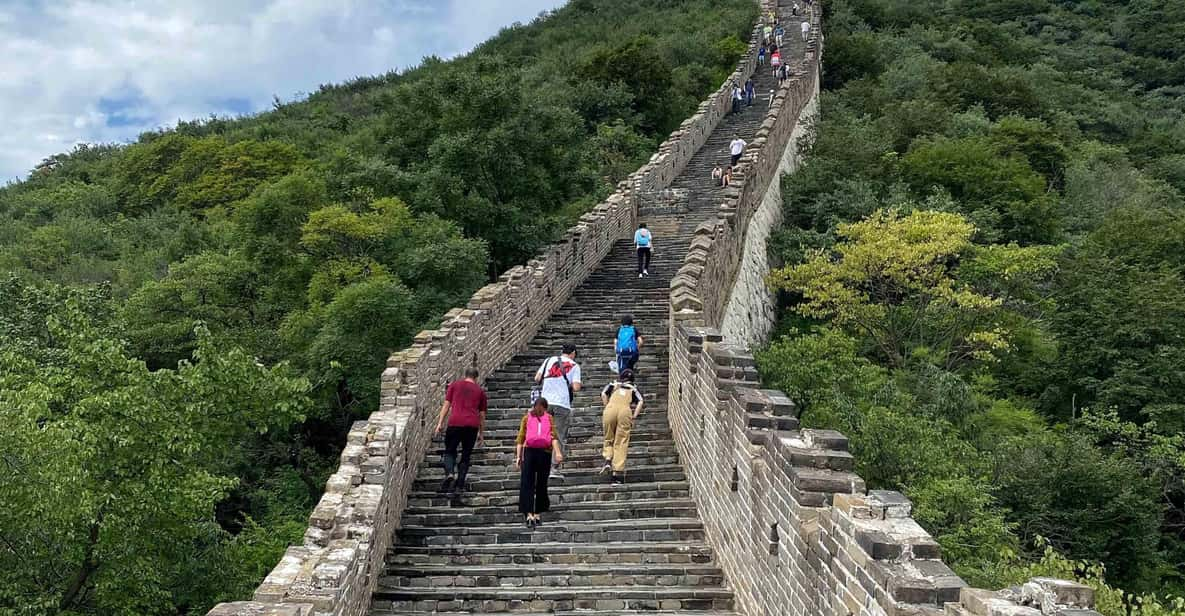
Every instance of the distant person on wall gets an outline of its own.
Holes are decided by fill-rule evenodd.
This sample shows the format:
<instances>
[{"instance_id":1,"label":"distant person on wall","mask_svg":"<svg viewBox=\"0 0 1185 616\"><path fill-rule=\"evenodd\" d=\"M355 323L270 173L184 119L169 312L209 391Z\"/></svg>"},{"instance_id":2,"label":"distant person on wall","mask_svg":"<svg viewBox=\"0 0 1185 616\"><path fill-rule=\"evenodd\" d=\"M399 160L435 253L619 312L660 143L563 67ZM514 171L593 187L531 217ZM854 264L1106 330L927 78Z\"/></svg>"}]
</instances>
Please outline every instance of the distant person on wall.
<instances>
[{"instance_id":1,"label":"distant person on wall","mask_svg":"<svg viewBox=\"0 0 1185 616\"><path fill-rule=\"evenodd\" d=\"M726 169L724 173L722 185L726 187L730 186L732 179L732 174L733 168L730 164Z\"/></svg>"},{"instance_id":2,"label":"distant person on wall","mask_svg":"<svg viewBox=\"0 0 1185 616\"><path fill-rule=\"evenodd\" d=\"M535 374L535 381L542 383L541 397L546 399L549 412L554 422L559 444L555 461L551 471L552 477L562 477L561 470L563 456L568 455L567 439L571 420L574 394L582 388L580 367L575 360L577 353L575 345L571 343L564 343L561 355L546 359Z\"/></svg>"},{"instance_id":3,"label":"distant person on wall","mask_svg":"<svg viewBox=\"0 0 1185 616\"><path fill-rule=\"evenodd\" d=\"M781 68L779 76L779 83L784 82L789 76L789 70L788 65L784 64Z\"/></svg>"},{"instance_id":4,"label":"distant person on wall","mask_svg":"<svg viewBox=\"0 0 1185 616\"><path fill-rule=\"evenodd\" d=\"M791 12L793 17L794 16L798 16L800 13L800 6L796 1L792 6Z\"/></svg>"},{"instance_id":5,"label":"distant person on wall","mask_svg":"<svg viewBox=\"0 0 1185 616\"><path fill-rule=\"evenodd\" d=\"M771 89L769 93L768 102L768 108L772 109L775 99L776 95L776 91Z\"/></svg>"},{"instance_id":6,"label":"distant person on wall","mask_svg":"<svg viewBox=\"0 0 1185 616\"><path fill-rule=\"evenodd\" d=\"M774 32L776 44L780 47L782 46L785 34L785 29L780 23L776 27Z\"/></svg>"},{"instance_id":7,"label":"distant person on wall","mask_svg":"<svg viewBox=\"0 0 1185 616\"><path fill-rule=\"evenodd\" d=\"M442 461L446 475L440 487L441 492L463 492L474 446L483 433L488 401L486 393L477 382L479 374L475 367L465 370L465 378L450 384L447 388L444 402L440 410L435 432L438 436L444 431L445 447ZM458 446L461 450L459 462L457 456Z\"/></svg>"},{"instance_id":8,"label":"distant person on wall","mask_svg":"<svg viewBox=\"0 0 1185 616\"><path fill-rule=\"evenodd\" d=\"M764 44L760 47L757 58L759 66L764 66L766 58L767 52L767 48Z\"/></svg>"},{"instance_id":9,"label":"distant person on wall","mask_svg":"<svg viewBox=\"0 0 1185 616\"><path fill-rule=\"evenodd\" d=\"M647 228L645 223L641 223L636 231L634 235L634 240L637 256L638 278L649 275L648 270L652 255L653 241L652 233Z\"/></svg>"},{"instance_id":10,"label":"distant person on wall","mask_svg":"<svg viewBox=\"0 0 1185 616\"><path fill-rule=\"evenodd\" d=\"M773 75L776 79L779 70L782 64L780 52L774 51L771 56L771 60L770 65L773 71Z\"/></svg>"},{"instance_id":11,"label":"distant person on wall","mask_svg":"<svg viewBox=\"0 0 1185 616\"><path fill-rule=\"evenodd\" d=\"M548 412L549 406L547 399L541 397L534 401L530 409L521 420L516 442L516 468L521 469L520 484L519 509L524 515L527 527L533 528L541 523L540 514L549 511L550 505L547 489L553 457L556 463L563 463L564 457L553 416Z\"/></svg>"},{"instance_id":12,"label":"distant person on wall","mask_svg":"<svg viewBox=\"0 0 1185 616\"><path fill-rule=\"evenodd\" d=\"M763 41L768 45L772 40L773 29L771 20L764 25L763 30Z\"/></svg>"},{"instance_id":13,"label":"distant person on wall","mask_svg":"<svg viewBox=\"0 0 1185 616\"><path fill-rule=\"evenodd\" d=\"M713 170L711 174L712 179L714 184L718 187L723 186L723 179L724 173L722 168L718 164Z\"/></svg>"},{"instance_id":14,"label":"distant person on wall","mask_svg":"<svg viewBox=\"0 0 1185 616\"><path fill-rule=\"evenodd\" d=\"M748 78L745 84L745 96L746 106L752 106L754 98L754 94L755 88L752 78Z\"/></svg>"},{"instance_id":15,"label":"distant person on wall","mask_svg":"<svg viewBox=\"0 0 1185 616\"><path fill-rule=\"evenodd\" d=\"M602 456L605 462L600 473L611 474L611 483L622 485L625 481L625 469L632 428L644 405L643 397L634 385L634 374L632 370L627 369L622 371L618 379L605 387L601 394L604 409L602 418L604 434Z\"/></svg>"},{"instance_id":16,"label":"distant person on wall","mask_svg":"<svg viewBox=\"0 0 1185 616\"><path fill-rule=\"evenodd\" d=\"M741 109L743 98L743 91L740 85L738 85L734 81L732 91L732 113L738 113Z\"/></svg>"},{"instance_id":17,"label":"distant person on wall","mask_svg":"<svg viewBox=\"0 0 1185 616\"><path fill-rule=\"evenodd\" d=\"M616 359L616 372L635 369L639 357L640 349L644 340L634 323L632 315L625 315L622 319L614 343Z\"/></svg>"},{"instance_id":18,"label":"distant person on wall","mask_svg":"<svg viewBox=\"0 0 1185 616\"><path fill-rule=\"evenodd\" d=\"M809 21L802 21L801 26L802 40L806 42L809 37L810 32L811 28L811 25Z\"/></svg>"},{"instance_id":19,"label":"distant person on wall","mask_svg":"<svg viewBox=\"0 0 1185 616\"><path fill-rule=\"evenodd\" d=\"M734 134L734 139L730 142L729 149L731 158L730 167L737 164L743 153L747 144L739 135Z\"/></svg>"}]
</instances>

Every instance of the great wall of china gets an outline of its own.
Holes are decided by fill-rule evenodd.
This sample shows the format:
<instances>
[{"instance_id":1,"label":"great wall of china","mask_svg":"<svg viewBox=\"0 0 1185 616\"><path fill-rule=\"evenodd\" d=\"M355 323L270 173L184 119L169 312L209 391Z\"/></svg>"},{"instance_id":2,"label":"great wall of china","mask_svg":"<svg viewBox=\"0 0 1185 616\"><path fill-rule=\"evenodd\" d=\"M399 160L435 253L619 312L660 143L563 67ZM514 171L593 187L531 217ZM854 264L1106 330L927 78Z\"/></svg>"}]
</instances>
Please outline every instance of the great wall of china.
<instances>
[{"instance_id":1,"label":"great wall of china","mask_svg":"<svg viewBox=\"0 0 1185 616\"><path fill-rule=\"evenodd\" d=\"M794 171L818 107L823 41L818 10L813 12L810 39L798 41L797 20L790 23L792 77L780 85L756 65L757 32L733 74L662 144L658 152L544 253L477 292L466 306L449 312L438 329L420 333L412 347L392 355L382 376L382 406L367 419L356 423L300 545L292 546L248 601L218 605L208 616L347 616L437 613L743 614L747 616L819 615L1082 616L1093 614L1089 587L1042 578L1002 592L970 588L942 562L938 544L910 517L910 502L899 493L865 489L842 433L799 428L796 405L781 392L760 389L750 349L766 340L774 321L774 299L763 283L769 268L764 241L780 222L780 175ZM610 377L603 367L618 310L639 314L654 341L643 351L640 385L647 394L647 423L635 430L638 469L624 491L598 484L594 473L600 412L594 393L577 404L574 469L554 489L556 521L534 536L505 525L515 518L505 501L515 484L505 426L521 413L534 366L563 340L578 340L591 392ZM480 370L492 395L486 455L472 473L473 487L461 503L432 496L433 421L447 385L471 365ZM655 277L634 281L628 238L641 219L656 232ZM733 134L750 142L728 189L718 189L706 175ZM760 104L730 116L729 83L752 77L759 83ZM789 19L789 2L761 1L763 14L772 9Z\"/></svg>"}]
</instances>

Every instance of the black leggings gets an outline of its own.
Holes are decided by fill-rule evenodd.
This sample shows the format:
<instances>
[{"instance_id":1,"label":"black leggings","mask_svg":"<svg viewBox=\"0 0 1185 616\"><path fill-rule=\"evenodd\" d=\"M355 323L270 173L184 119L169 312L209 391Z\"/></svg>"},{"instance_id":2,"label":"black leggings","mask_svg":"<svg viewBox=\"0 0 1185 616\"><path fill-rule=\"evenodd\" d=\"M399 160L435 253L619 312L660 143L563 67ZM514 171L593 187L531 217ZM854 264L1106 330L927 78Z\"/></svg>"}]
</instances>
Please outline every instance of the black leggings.
<instances>
[{"instance_id":1,"label":"black leggings","mask_svg":"<svg viewBox=\"0 0 1185 616\"><path fill-rule=\"evenodd\" d=\"M651 249L648 247L637 247L638 273L640 274L649 269L651 257Z\"/></svg>"},{"instance_id":2,"label":"black leggings","mask_svg":"<svg viewBox=\"0 0 1185 616\"><path fill-rule=\"evenodd\" d=\"M446 475L453 475L456 471L458 484L463 484L470 466L471 455L478 435L478 427L448 427L445 434L445 452L443 456L443 464ZM461 452L459 464L457 462L457 451L459 445Z\"/></svg>"},{"instance_id":3,"label":"black leggings","mask_svg":"<svg viewBox=\"0 0 1185 616\"><path fill-rule=\"evenodd\" d=\"M549 474L551 470L551 450L525 447L521 472L519 512L527 514L548 512L550 504L547 489Z\"/></svg>"}]
</instances>

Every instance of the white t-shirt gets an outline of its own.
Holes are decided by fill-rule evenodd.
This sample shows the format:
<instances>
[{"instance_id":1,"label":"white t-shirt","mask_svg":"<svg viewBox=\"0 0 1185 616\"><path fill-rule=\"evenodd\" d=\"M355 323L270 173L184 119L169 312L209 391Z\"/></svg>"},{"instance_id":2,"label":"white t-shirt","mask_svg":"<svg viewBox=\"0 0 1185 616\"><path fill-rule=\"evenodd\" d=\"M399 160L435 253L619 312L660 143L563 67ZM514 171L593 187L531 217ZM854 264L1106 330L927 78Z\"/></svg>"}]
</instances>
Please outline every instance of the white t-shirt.
<instances>
[{"instance_id":1,"label":"white t-shirt","mask_svg":"<svg viewBox=\"0 0 1185 616\"><path fill-rule=\"evenodd\" d=\"M733 155L738 155L742 154L747 144L743 139L738 138L731 141L730 146L730 153Z\"/></svg>"},{"instance_id":2,"label":"white t-shirt","mask_svg":"<svg viewBox=\"0 0 1185 616\"><path fill-rule=\"evenodd\" d=\"M542 387L541 396L546 399L551 406L560 406L571 410L572 404L568 389L568 382L574 385L581 382L580 366L573 360L566 357L562 358L563 369L567 377L567 381L560 375L556 357L550 357L544 361L541 366L544 376Z\"/></svg>"},{"instance_id":3,"label":"white t-shirt","mask_svg":"<svg viewBox=\"0 0 1185 616\"><path fill-rule=\"evenodd\" d=\"M806 21L804 21L801 25L801 30L803 34L805 34L809 33L811 26L810 22Z\"/></svg>"}]
</instances>

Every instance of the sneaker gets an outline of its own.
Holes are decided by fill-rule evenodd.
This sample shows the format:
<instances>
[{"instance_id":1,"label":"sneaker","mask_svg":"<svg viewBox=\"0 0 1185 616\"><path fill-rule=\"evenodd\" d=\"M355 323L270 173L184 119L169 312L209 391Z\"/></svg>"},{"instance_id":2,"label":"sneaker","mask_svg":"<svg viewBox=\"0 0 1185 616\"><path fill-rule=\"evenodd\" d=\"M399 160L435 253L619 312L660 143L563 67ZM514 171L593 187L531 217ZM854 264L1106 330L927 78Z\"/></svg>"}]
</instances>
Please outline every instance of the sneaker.
<instances>
[{"instance_id":1,"label":"sneaker","mask_svg":"<svg viewBox=\"0 0 1185 616\"><path fill-rule=\"evenodd\" d=\"M549 474L549 478L554 479L563 478L563 475L560 469L553 467Z\"/></svg>"},{"instance_id":2,"label":"sneaker","mask_svg":"<svg viewBox=\"0 0 1185 616\"><path fill-rule=\"evenodd\" d=\"M623 474L613 474L611 481L613 485L624 485L625 482L625 478Z\"/></svg>"},{"instance_id":3,"label":"sneaker","mask_svg":"<svg viewBox=\"0 0 1185 616\"><path fill-rule=\"evenodd\" d=\"M608 362L608 366L611 372L615 374L619 374L619 368L617 360L612 360Z\"/></svg>"},{"instance_id":4,"label":"sneaker","mask_svg":"<svg viewBox=\"0 0 1185 616\"><path fill-rule=\"evenodd\" d=\"M440 492L445 493L450 492L454 486L455 478L451 476L447 476L442 482L439 489Z\"/></svg>"},{"instance_id":5,"label":"sneaker","mask_svg":"<svg viewBox=\"0 0 1185 616\"><path fill-rule=\"evenodd\" d=\"M612 471L612 467L609 462L605 462L600 471L600 474L605 475L609 475Z\"/></svg>"},{"instance_id":6,"label":"sneaker","mask_svg":"<svg viewBox=\"0 0 1185 616\"><path fill-rule=\"evenodd\" d=\"M643 275L648 276L649 276L648 268L647 270L643 270Z\"/></svg>"},{"instance_id":7,"label":"sneaker","mask_svg":"<svg viewBox=\"0 0 1185 616\"><path fill-rule=\"evenodd\" d=\"M638 276L638 278L643 278L643 274L641 273L639 273Z\"/></svg>"}]
</instances>

